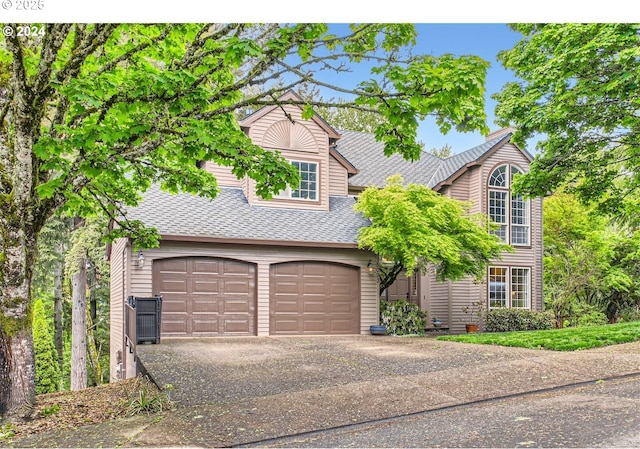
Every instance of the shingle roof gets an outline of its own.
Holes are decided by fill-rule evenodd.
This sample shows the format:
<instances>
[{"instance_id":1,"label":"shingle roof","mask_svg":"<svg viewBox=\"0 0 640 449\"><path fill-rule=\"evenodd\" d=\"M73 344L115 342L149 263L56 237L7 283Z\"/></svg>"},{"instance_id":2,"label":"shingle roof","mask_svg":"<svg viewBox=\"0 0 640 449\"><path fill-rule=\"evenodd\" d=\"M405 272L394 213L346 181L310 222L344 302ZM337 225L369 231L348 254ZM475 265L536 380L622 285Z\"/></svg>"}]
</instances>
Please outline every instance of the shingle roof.
<instances>
[{"instance_id":1,"label":"shingle roof","mask_svg":"<svg viewBox=\"0 0 640 449\"><path fill-rule=\"evenodd\" d=\"M208 199L188 194L171 194L161 191L158 186L152 186L139 206L128 211L128 218L141 220L145 225L156 227L161 235L206 237L210 238L314 243L323 244L357 244L357 229L370 225L369 221L352 209L356 199L351 196L329 196L329 211L321 211L255 206L250 206L241 189L224 187L215 199ZM423 151L420 161L410 162L398 155L385 156L382 143L377 142L372 134L342 130L342 137L338 142L336 150L360 171L348 179L351 186L364 187L371 185L384 187L387 177L400 172L406 182L419 183L433 187L452 176L467 165L480 159L500 141L508 137L503 135L447 159L441 159Z\"/></svg>"},{"instance_id":2,"label":"shingle roof","mask_svg":"<svg viewBox=\"0 0 640 449\"><path fill-rule=\"evenodd\" d=\"M348 179L351 186L364 187L372 185L383 187L388 177L395 174L401 174L405 182L423 184L433 187L450 177L466 165L479 159L499 142L512 134L502 135L475 147L446 159L441 159L423 151L419 160L414 162L405 160L402 156L395 154L390 157L384 156L384 143L377 142L372 134L349 131L341 131L342 137L338 142L336 150L361 171Z\"/></svg>"},{"instance_id":3,"label":"shingle roof","mask_svg":"<svg viewBox=\"0 0 640 449\"><path fill-rule=\"evenodd\" d=\"M316 211L282 208L272 208L249 205L241 189L222 187L219 195L213 200L187 194L172 195L161 190L155 185L145 193L144 199L139 206L128 211L128 218L142 220L146 225L156 227L161 235L210 237L226 239L273 240L296 242L340 243L355 244L357 240L357 230L370 224L361 214L356 214L353 209L355 197L347 197L329 196L329 211Z\"/></svg>"},{"instance_id":4,"label":"shingle roof","mask_svg":"<svg viewBox=\"0 0 640 449\"><path fill-rule=\"evenodd\" d=\"M428 153L423 152L420 159L414 162L406 161L399 153L388 157L384 155L384 144L375 140L374 134L339 130L342 135L335 149L361 172L349 178L349 184L353 186L366 187L371 185L384 186L387 178L393 174L401 173L405 182L425 184L437 169L442 160Z\"/></svg>"},{"instance_id":5,"label":"shingle roof","mask_svg":"<svg viewBox=\"0 0 640 449\"><path fill-rule=\"evenodd\" d=\"M479 160L499 142L504 139L511 136L511 132L487 141L482 144L465 151L442 160L440 166L429 181L428 186L433 187L447 179L457 172L466 165Z\"/></svg>"}]
</instances>

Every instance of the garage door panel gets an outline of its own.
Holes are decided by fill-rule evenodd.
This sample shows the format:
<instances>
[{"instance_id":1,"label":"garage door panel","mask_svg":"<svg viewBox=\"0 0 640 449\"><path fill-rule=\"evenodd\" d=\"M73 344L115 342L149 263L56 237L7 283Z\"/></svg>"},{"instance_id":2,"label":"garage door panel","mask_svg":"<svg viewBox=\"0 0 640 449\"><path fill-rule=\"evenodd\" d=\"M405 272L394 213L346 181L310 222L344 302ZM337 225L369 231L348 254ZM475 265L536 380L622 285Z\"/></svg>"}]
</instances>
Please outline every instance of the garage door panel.
<instances>
[{"instance_id":1,"label":"garage door panel","mask_svg":"<svg viewBox=\"0 0 640 449\"><path fill-rule=\"evenodd\" d=\"M154 260L153 275L154 294L163 295L161 336L209 336L232 335L256 335L256 274L255 265L231 260L201 257L186 257L182 258ZM185 272L178 272L182 267Z\"/></svg>"},{"instance_id":2,"label":"garage door panel","mask_svg":"<svg viewBox=\"0 0 640 449\"><path fill-rule=\"evenodd\" d=\"M224 302L223 309L223 313L225 314L242 313L246 314L250 312L249 305L246 300L235 300L227 298Z\"/></svg>"},{"instance_id":3,"label":"garage door panel","mask_svg":"<svg viewBox=\"0 0 640 449\"><path fill-rule=\"evenodd\" d=\"M308 281L302 284L302 291L303 295L319 295L324 296L327 291L327 285L323 282L319 282L315 280L311 281Z\"/></svg>"},{"instance_id":4,"label":"garage door panel","mask_svg":"<svg viewBox=\"0 0 640 449\"><path fill-rule=\"evenodd\" d=\"M191 335L197 335L202 336L206 335L219 334L219 318L215 315L198 315L191 318L192 327L191 331Z\"/></svg>"},{"instance_id":5,"label":"garage door panel","mask_svg":"<svg viewBox=\"0 0 640 449\"><path fill-rule=\"evenodd\" d=\"M209 295L218 295L219 288L219 284L218 280L213 280L196 279L191 282L191 292L196 293L205 293Z\"/></svg>"},{"instance_id":6,"label":"garage door panel","mask_svg":"<svg viewBox=\"0 0 640 449\"><path fill-rule=\"evenodd\" d=\"M297 277L301 274L299 272L300 268L298 264L277 264L276 265L272 265L271 269L272 271L272 275L279 276L290 276Z\"/></svg>"},{"instance_id":7,"label":"garage door panel","mask_svg":"<svg viewBox=\"0 0 640 449\"><path fill-rule=\"evenodd\" d=\"M300 326L298 318L292 318L280 317L271 322L271 333L281 335L296 335L300 334Z\"/></svg>"},{"instance_id":8,"label":"garage door panel","mask_svg":"<svg viewBox=\"0 0 640 449\"><path fill-rule=\"evenodd\" d=\"M332 297L334 296L351 297L355 294L354 289L352 284L341 282L337 283L331 283L330 285L329 292Z\"/></svg>"},{"instance_id":9,"label":"garage door panel","mask_svg":"<svg viewBox=\"0 0 640 449\"><path fill-rule=\"evenodd\" d=\"M272 312L279 314L298 314L300 305L298 300L295 298L288 300L281 298L278 302L273 305Z\"/></svg>"},{"instance_id":10,"label":"garage door panel","mask_svg":"<svg viewBox=\"0 0 640 449\"><path fill-rule=\"evenodd\" d=\"M335 314L350 314L354 312L353 307L353 302L348 300L336 300L330 302L330 313Z\"/></svg>"},{"instance_id":11,"label":"garage door panel","mask_svg":"<svg viewBox=\"0 0 640 449\"><path fill-rule=\"evenodd\" d=\"M192 268L191 272L194 274L220 274L220 261L213 259L209 260L203 259L192 259Z\"/></svg>"},{"instance_id":12,"label":"garage door panel","mask_svg":"<svg viewBox=\"0 0 640 449\"><path fill-rule=\"evenodd\" d=\"M167 332L177 336L187 336L187 325L186 314L182 317L177 316L171 318L167 317L167 318L162 317L162 332Z\"/></svg>"},{"instance_id":13,"label":"garage door panel","mask_svg":"<svg viewBox=\"0 0 640 449\"><path fill-rule=\"evenodd\" d=\"M254 289L252 284L246 280L228 280L228 279L223 282L222 287L222 291L226 294L236 294L249 295Z\"/></svg>"},{"instance_id":14,"label":"garage door panel","mask_svg":"<svg viewBox=\"0 0 640 449\"><path fill-rule=\"evenodd\" d=\"M167 272L174 272L187 273L187 259L167 259L163 261L162 271Z\"/></svg>"},{"instance_id":15,"label":"garage door panel","mask_svg":"<svg viewBox=\"0 0 640 449\"><path fill-rule=\"evenodd\" d=\"M217 314L219 311L219 303L218 298L210 297L206 299L193 299L190 304L190 311L195 314L196 313L212 313Z\"/></svg>"},{"instance_id":16,"label":"garage door panel","mask_svg":"<svg viewBox=\"0 0 640 449\"><path fill-rule=\"evenodd\" d=\"M185 314L187 310L187 301L183 299L170 299L164 300L163 298L162 309L162 314L169 313L176 313Z\"/></svg>"},{"instance_id":17,"label":"garage door panel","mask_svg":"<svg viewBox=\"0 0 640 449\"><path fill-rule=\"evenodd\" d=\"M275 293L279 295L297 295L299 291L299 286L298 282L286 280L278 280L277 284L273 287L275 288Z\"/></svg>"},{"instance_id":18,"label":"garage door panel","mask_svg":"<svg viewBox=\"0 0 640 449\"><path fill-rule=\"evenodd\" d=\"M165 292L186 293L188 290L187 283L185 279L164 279L161 284L160 293Z\"/></svg>"},{"instance_id":19,"label":"garage door panel","mask_svg":"<svg viewBox=\"0 0 640 449\"><path fill-rule=\"evenodd\" d=\"M224 261L222 271L223 274L228 275L239 275L250 276L252 268L254 267L248 264L230 261Z\"/></svg>"},{"instance_id":20,"label":"garage door panel","mask_svg":"<svg viewBox=\"0 0 640 449\"><path fill-rule=\"evenodd\" d=\"M305 298L302 302L303 306L302 309L302 313L307 314L317 313L323 315L327 312L327 301L324 299L315 299Z\"/></svg>"},{"instance_id":21,"label":"garage door panel","mask_svg":"<svg viewBox=\"0 0 640 449\"><path fill-rule=\"evenodd\" d=\"M234 334L246 334L250 326L250 322L244 318L240 317L237 319L226 317L224 323L225 333Z\"/></svg>"},{"instance_id":22,"label":"garage door panel","mask_svg":"<svg viewBox=\"0 0 640 449\"><path fill-rule=\"evenodd\" d=\"M333 319L331 322L331 329L333 333L340 334L350 333L352 330L352 324L351 320L347 319L343 320Z\"/></svg>"},{"instance_id":23,"label":"garage door panel","mask_svg":"<svg viewBox=\"0 0 640 449\"><path fill-rule=\"evenodd\" d=\"M319 262L294 262L272 265L271 270L270 293L270 334L360 334L360 305L359 268L344 265Z\"/></svg>"},{"instance_id":24,"label":"garage door panel","mask_svg":"<svg viewBox=\"0 0 640 449\"><path fill-rule=\"evenodd\" d=\"M302 270L304 276L317 277L325 279L331 272L331 268L324 264L310 263L304 263Z\"/></svg>"}]
</instances>

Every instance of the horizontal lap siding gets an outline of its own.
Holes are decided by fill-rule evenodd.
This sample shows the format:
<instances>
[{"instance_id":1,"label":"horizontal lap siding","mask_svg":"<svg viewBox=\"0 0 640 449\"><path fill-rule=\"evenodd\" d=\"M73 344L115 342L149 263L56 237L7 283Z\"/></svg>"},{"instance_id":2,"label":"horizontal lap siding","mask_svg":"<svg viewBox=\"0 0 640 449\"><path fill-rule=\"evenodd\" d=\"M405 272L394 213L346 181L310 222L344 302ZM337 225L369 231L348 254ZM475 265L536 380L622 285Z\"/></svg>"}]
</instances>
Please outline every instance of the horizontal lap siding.
<instances>
[{"instance_id":1,"label":"horizontal lap siding","mask_svg":"<svg viewBox=\"0 0 640 449\"><path fill-rule=\"evenodd\" d=\"M361 333L367 333L370 325L378 322L377 285L375 276L368 273L367 264L372 257L371 253L357 250L322 248L298 248L245 245L202 244L174 242L166 241L158 248L144 251L146 262L144 268L132 267L132 294L139 296L152 296L152 271L153 259L170 257L203 256L235 259L257 264L257 335L269 335L269 268L271 264L292 261L321 261L334 262L360 267L361 314L360 312Z\"/></svg>"},{"instance_id":2,"label":"horizontal lap siding","mask_svg":"<svg viewBox=\"0 0 640 449\"><path fill-rule=\"evenodd\" d=\"M442 319L450 326L453 332L464 332L465 314L461 311L464 306L479 299L486 304L487 298L487 288L486 281L475 285L470 278L454 282L437 283L433 275L427 275L429 288L426 301L430 319L435 316ZM487 183L491 172L501 163L512 163L528 171L529 161L514 144L506 144L491 155L480 166L471 168L464 173L449 186L444 186L440 192L444 195L464 201L472 200L470 211L487 213ZM515 253L504 253L502 260L494 260L494 265L529 267L532 271L531 286L532 309L537 310L542 309L542 260L543 256L542 233L542 199L537 198L530 201L531 227L531 247L515 247ZM447 316L449 323L443 317Z\"/></svg>"},{"instance_id":3,"label":"horizontal lap siding","mask_svg":"<svg viewBox=\"0 0 640 449\"><path fill-rule=\"evenodd\" d=\"M128 257L128 252L127 239L122 238L113 242L111 250L110 271L110 380L117 380L118 351L122 351L123 347L124 329L124 301L127 295L125 268L125 262Z\"/></svg>"},{"instance_id":4,"label":"horizontal lap siding","mask_svg":"<svg viewBox=\"0 0 640 449\"><path fill-rule=\"evenodd\" d=\"M427 311L428 313L428 320L430 321L434 318L442 319L444 326L451 326L450 300L449 295L449 287L448 282L437 282L434 275L432 273L428 273L428 289L427 294L429 299Z\"/></svg>"},{"instance_id":5,"label":"horizontal lap siding","mask_svg":"<svg viewBox=\"0 0 640 449\"><path fill-rule=\"evenodd\" d=\"M280 108L275 109L252 124L248 135L256 145L262 145L263 139L269 128L273 125L284 120L289 121L293 120L296 126L302 126L312 135L315 142L313 148L294 149L282 147L273 148L265 147L265 149L280 151L283 156L290 160L298 160L314 162L318 162L319 174L318 182L319 188L319 202L288 200L266 201L255 194L255 181L249 179L247 189L249 203L253 205L267 205L271 207L293 207L298 209L321 210L328 210L329 191L329 139L325 131L315 121L303 119L300 108L289 105L282 106L290 116L286 116Z\"/></svg>"},{"instance_id":6,"label":"horizontal lap siding","mask_svg":"<svg viewBox=\"0 0 640 449\"><path fill-rule=\"evenodd\" d=\"M329 157L329 195L335 195L346 196L348 191L348 181L347 170L337 161L333 157Z\"/></svg>"},{"instance_id":7,"label":"horizontal lap siding","mask_svg":"<svg viewBox=\"0 0 640 449\"><path fill-rule=\"evenodd\" d=\"M217 182L219 186L238 187L242 187L243 181L237 178L232 172L232 167L228 167L219 165L214 162L208 161L205 164L205 169L215 175Z\"/></svg>"}]
</instances>

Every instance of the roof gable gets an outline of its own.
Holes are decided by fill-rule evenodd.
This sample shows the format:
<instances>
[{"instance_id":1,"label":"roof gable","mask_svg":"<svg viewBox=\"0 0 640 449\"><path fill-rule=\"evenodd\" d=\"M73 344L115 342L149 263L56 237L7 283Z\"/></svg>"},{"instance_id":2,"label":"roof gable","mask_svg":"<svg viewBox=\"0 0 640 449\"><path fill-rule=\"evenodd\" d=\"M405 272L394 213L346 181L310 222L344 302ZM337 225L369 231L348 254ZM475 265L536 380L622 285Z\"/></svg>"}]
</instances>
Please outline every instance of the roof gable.
<instances>
[{"instance_id":1,"label":"roof gable","mask_svg":"<svg viewBox=\"0 0 640 449\"><path fill-rule=\"evenodd\" d=\"M288 91L277 100L280 104L262 107L239 122L240 126L243 128L248 128L254 123L274 110L282 108L283 105L293 105L301 110L303 109L300 103L304 103L304 99L292 91ZM310 120L316 124L328 134L329 138L334 139L340 138L340 134L316 113Z\"/></svg>"},{"instance_id":2,"label":"roof gable","mask_svg":"<svg viewBox=\"0 0 640 449\"><path fill-rule=\"evenodd\" d=\"M472 167L480 165L489 157L510 141L513 132L500 133L480 145L442 160L424 151L419 160L413 162L405 160L401 155L395 154L389 157L385 156L383 143L376 141L373 134L349 131L340 131L343 137L338 141L336 149L354 166L358 169L359 173L349 178L349 185L353 188L364 188L371 185L382 187L386 184L386 179L391 175L400 174L406 182L424 184L438 191L443 185L451 184L466 171ZM533 159L531 154L516 147L530 163Z\"/></svg>"}]
</instances>

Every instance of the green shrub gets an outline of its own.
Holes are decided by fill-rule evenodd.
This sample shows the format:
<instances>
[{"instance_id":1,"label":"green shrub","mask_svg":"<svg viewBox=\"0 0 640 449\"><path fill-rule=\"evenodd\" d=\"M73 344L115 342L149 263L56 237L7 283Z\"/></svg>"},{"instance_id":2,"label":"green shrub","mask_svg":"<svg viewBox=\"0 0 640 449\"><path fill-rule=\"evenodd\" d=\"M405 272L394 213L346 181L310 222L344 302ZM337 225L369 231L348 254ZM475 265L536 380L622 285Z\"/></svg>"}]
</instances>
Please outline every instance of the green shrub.
<instances>
[{"instance_id":1,"label":"green shrub","mask_svg":"<svg viewBox=\"0 0 640 449\"><path fill-rule=\"evenodd\" d=\"M605 313L593 305L582 303L576 303L573 309L573 314L565 321L564 326L567 327L573 327L596 326L608 324L608 319Z\"/></svg>"},{"instance_id":2,"label":"green shrub","mask_svg":"<svg viewBox=\"0 0 640 449\"><path fill-rule=\"evenodd\" d=\"M623 309L620 313L620 317L619 322L627 322L640 321L640 305L635 307L630 307Z\"/></svg>"},{"instance_id":3,"label":"green shrub","mask_svg":"<svg viewBox=\"0 0 640 449\"><path fill-rule=\"evenodd\" d=\"M484 332L498 332L539 330L553 329L555 326L555 318L552 312L548 311L534 311L523 309L498 308L487 311L485 315L484 328Z\"/></svg>"},{"instance_id":4,"label":"green shrub","mask_svg":"<svg viewBox=\"0 0 640 449\"><path fill-rule=\"evenodd\" d=\"M607 316L603 312L597 311L593 311L582 315L578 317L578 323L577 321L578 326L598 326L608 324L608 320Z\"/></svg>"},{"instance_id":5,"label":"green shrub","mask_svg":"<svg viewBox=\"0 0 640 449\"><path fill-rule=\"evenodd\" d=\"M60 367L59 369L57 354L50 329L51 323L46 318L42 300L38 300L34 302L33 315L33 335L35 359L36 389L36 394L58 392L61 379Z\"/></svg>"},{"instance_id":6,"label":"green shrub","mask_svg":"<svg viewBox=\"0 0 640 449\"><path fill-rule=\"evenodd\" d=\"M387 326L387 332L396 335L408 335L412 334L423 335L427 322L427 313L421 310L419 306L406 300L402 299L395 301L388 301L382 300L380 304L380 311L381 324Z\"/></svg>"}]
</instances>

